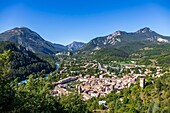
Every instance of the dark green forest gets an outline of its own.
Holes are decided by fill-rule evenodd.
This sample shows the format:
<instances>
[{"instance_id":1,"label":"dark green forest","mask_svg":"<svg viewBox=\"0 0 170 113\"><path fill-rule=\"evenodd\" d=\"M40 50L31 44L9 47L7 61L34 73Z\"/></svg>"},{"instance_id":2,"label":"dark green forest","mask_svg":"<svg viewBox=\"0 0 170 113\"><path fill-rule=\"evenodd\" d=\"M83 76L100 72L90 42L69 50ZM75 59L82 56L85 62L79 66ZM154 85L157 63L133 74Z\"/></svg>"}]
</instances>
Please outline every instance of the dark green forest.
<instances>
[{"instance_id":1,"label":"dark green forest","mask_svg":"<svg viewBox=\"0 0 170 113\"><path fill-rule=\"evenodd\" d=\"M33 73L42 72L40 71L44 70L46 74L47 73L48 73L55 69L53 68L52 68L51 64L50 64L46 61L41 59L38 57L32 52L27 50L23 47L14 43L8 42L0 42L0 53L3 53L5 51L10 50L10 65L9 65L11 69L10 73L8 73L8 76L14 78L19 77L20 80L22 80L26 78L29 75Z\"/></svg>"}]
</instances>

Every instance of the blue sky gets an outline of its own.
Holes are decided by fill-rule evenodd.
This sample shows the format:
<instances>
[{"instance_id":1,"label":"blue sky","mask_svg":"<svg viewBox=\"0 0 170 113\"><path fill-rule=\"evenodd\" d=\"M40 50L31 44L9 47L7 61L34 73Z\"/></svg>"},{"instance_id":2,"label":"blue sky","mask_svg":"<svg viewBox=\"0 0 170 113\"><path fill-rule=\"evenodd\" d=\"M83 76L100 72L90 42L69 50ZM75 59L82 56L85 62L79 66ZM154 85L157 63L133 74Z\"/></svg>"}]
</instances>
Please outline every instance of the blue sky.
<instances>
[{"instance_id":1,"label":"blue sky","mask_svg":"<svg viewBox=\"0 0 170 113\"><path fill-rule=\"evenodd\" d=\"M23 26L27 27L40 34L44 39L52 42L66 45L74 41L78 41L87 42L94 38L98 36L102 36L110 34L118 30L124 30L122 31L132 32L144 27L149 27L153 30L161 34L165 35L170 36L170 0L0 0L0 32L19 26Z\"/></svg>"}]
</instances>

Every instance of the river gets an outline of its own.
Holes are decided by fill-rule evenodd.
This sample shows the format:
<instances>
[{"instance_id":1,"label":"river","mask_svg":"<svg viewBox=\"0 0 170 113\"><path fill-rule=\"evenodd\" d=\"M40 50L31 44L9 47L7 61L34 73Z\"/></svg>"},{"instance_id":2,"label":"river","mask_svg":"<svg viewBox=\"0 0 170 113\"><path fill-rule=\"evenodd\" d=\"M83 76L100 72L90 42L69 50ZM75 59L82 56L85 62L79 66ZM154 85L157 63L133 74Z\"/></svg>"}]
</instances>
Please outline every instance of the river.
<instances>
[{"instance_id":1,"label":"river","mask_svg":"<svg viewBox=\"0 0 170 113\"><path fill-rule=\"evenodd\" d=\"M28 79L24 79L26 80L23 80L17 84L23 84L27 83ZM58 62L56 62L55 65L55 69L58 70L59 66ZM49 75L47 75L43 78L47 79Z\"/></svg>"}]
</instances>

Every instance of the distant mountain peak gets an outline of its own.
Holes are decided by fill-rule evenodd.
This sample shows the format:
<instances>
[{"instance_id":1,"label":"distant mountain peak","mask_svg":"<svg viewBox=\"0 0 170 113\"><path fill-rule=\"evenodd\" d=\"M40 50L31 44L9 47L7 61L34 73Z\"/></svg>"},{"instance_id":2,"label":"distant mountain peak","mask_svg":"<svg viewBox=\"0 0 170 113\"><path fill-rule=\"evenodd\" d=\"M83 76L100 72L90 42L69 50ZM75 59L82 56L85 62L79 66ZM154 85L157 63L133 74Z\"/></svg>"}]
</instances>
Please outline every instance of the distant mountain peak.
<instances>
[{"instance_id":1,"label":"distant mountain peak","mask_svg":"<svg viewBox=\"0 0 170 113\"><path fill-rule=\"evenodd\" d=\"M74 41L73 40L72 44L75 43L82 43L84 42Z\"/></svg>"},{"instance_id":2,"label":"distant mountain peak","mask_svg":"<svg viewBox=\"0 0 170 113\"><path fill-rule=\"evenodd\" d=\"M170 37L166 36L163 36L159 34L147 27L143 27L145 28L142 28L135 32L129 32L121 31L117 31L112 34L106 35L108 36L97 37L93 39L88 43L84 46L83 46L81 50L84 50L89 51L90 49L93 50L97 50L95 49L99 47L101 48L108 47L112 47L125 45L129 43L139 42L144 43L148 43L148 42L157 44L160 43L170 43Z\"/></svg>"},{"instance_id":3,"label":"distant mountain peak","mask_svg":"<svg viewBox=\"0 0 170 113\"><path fill-rule=\"evenodd\" d=\"M18 29L29 29L29 28L24 26L21 26L13 28L16 29L14 28Z\"/></svg>"},{"instance_id":4,"label":"distant mountain peak","mask_svg":"<svg viewBox=\"0 0 170 113\"><path fill-rule=\"evenodd\" d=\"M145 33L152 32L152 31L149 27L145 27L143 28L138 30L137 33Z\"/></svg>"},{"instance_id":5,"label":"distant mountain peak","mask_svg":"<svg viewBox=\"0 0 170 113\"><path fill-rule=\"evenodd\" d=\"M118 30L113 33L117 33L121 34L128 33L125 31Z\"/></svg>"},{"instance_id":6,"label":"distant mountain peak","mask_svg":"<svg viewBox=\"0 0 170 113\"><path fill-rule=\"evenodd\" d=\"M29 31L34 32L32 30L27 27L21 26L23 27L16 27L12 29L11 30L18 30L25 31ZM9 30L9 31L10 31L10 30Z\"/></svg>"},{"instance_id":7,"label":"distant mountain peak","mask_svg":"<svg viewBox=\"0 0 170 113\"><path fill-rule=\"evenodd\" d=\"M77 50L83 46L85 44L83 42L73 41L72 43L66 46L68 49L68 51L73 51Z\"/></svg>"},{"instance_id":8,"label":"distant mountain peak","mask_svg":"<svg viewBox=\"0 0 170 113\"><path fill-rule=\"evenodd\" d=\"M8 32L18 33L25 32L26 31L31 33L32 32L36 33L30 29L26 27L15 27L15 28L5 31Z\"/></svg>"},{"instance_id":9,"label":"distant mountain peak","mask_svg":"<svg viewBox=\"0 0 170 113\"><path fill-rule=\"evenodd\" d=\"M43 53L48 54L55 54L57 51L53 45L53 44L49 42L44 40L39 34L26 27L16 27L14 28L9 30L2 33L0 33L0 41L8 41L20 44L21 45L27 49L32 51L33 52Z\"/></svg>"},{"instance_id":10,"label":"distant mountain peak","mask_svg":"<svg viewBox=\"0 0 170 113\"><path fill-rule=\"evenodd\" d=\"M121 31L118 31L114 32L112 36L117 36L121 35Z\"/></svg>"}]
</instances>

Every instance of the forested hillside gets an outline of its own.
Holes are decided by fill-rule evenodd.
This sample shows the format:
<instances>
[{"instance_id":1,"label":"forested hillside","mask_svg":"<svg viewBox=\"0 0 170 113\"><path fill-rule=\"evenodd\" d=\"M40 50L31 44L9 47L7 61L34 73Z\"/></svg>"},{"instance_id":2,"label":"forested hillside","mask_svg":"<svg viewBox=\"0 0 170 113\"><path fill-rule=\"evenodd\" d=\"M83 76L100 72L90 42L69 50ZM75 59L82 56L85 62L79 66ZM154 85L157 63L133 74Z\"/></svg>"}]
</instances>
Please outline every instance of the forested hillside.
<instances>
[{"instance_id":1,"label":"forested hillside","mask_svg":"<svg viewBox=\"0 0 170 113\"><path fill-rule=\"evenodd\" d=\"M31 51L27 51L25 48L20 45L14 44L16 43L6 42L0 42L0 53L4 53L2 52L10 50L11 54L10 55L10 67L11 69L9 74L8 72L8 76L12 77L13 78L19 77L21 80L26 78L29 75L33 73L42 72L40 71L44 70L46 74L47 73L53 70L52 66L46 61L43 60L38 57L33 53Z\"/></svg>"},{"instance_id":2,"label":"forested hillside","mask_svg":"<svg viewBox=\"0 0 170 113\"><path fill-rule=\"evenodd\" d=\"M170 45L168 44L155 44L147 46L146 46L140 49L135 53L131 54L130 57L133 60L137 60L139 64L154 66L157 65L164 67L162 68L166 68L168 69L170 65Z\"/></svg>"},{"instance_id":3,"label":"forested hillside","mask_svg":"<svg viewBox=\"0 0 170 113\"><path fill-rule=\"evenodd\" d=\"M5 51L2 53L0 53L0 67L1 65L0 72L0 112L3 113L18 113L27 112L31 113L40 112L46 112L51 113L55 112L62 113L67 113L71 111L73 113L80 113L88 111L86 108L86 104L82 101L80 96L76 94L69 95L68 97L63 96L65 97L57 98L55 97L50 94L50 91L52 87L50 83L50 77L49 79L45 79L41 77L34 79L33 75L30 75L27 84L18 84L17 81L12 79L7 76L11 70L10 66L10 62L11 52L9 51ZM38 74L35 75L39 76Z\"/></svg>"}]
</instances>

